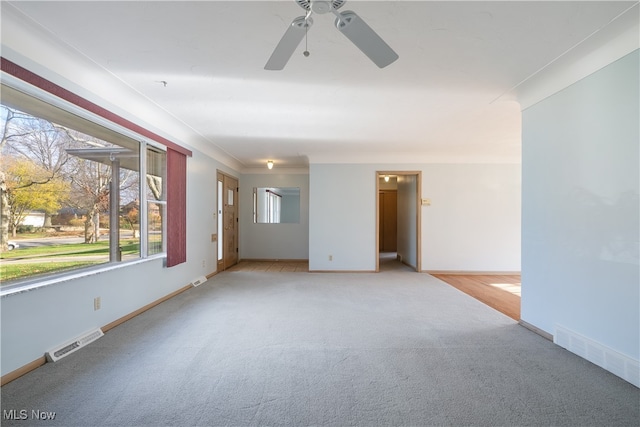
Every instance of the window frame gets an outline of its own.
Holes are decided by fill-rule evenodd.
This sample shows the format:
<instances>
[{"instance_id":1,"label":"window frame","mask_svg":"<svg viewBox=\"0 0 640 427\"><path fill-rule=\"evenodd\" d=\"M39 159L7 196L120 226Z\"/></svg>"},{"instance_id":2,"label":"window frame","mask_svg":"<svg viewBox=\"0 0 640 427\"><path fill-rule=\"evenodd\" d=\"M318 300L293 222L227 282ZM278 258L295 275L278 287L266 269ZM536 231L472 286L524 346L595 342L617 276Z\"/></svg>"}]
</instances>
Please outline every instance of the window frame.
<instances>
[{"instance_id":1,"label":"window frame","mask_svg":"<svg viewBox=\"0 0 640 427\"><path fill-rule=\"evenodd\" d=\"M26 278L0 288L0 296L4 296L83 277L152 260L167 258L167 218L163 217L163 237L162 252L148 256L147 209L146 179L147 165L147 150L151 149L164 152L165 158L163 185L167 183L167 149L172 148L188 157L192 155L191 151L135 124L11 62L2 57L0 64L2 72L2 91L8 90L20 99L35 101L39 106L44 106L77 117L79 123L83 121L105 129L116 134L137 142L140 150L139 162L140 172L140 256L133 260L120 261L116 263L110 262L88 267L83 267L58 273L53 273L39 277ZM7 102L2 104L20 109L19 102ZM167 212L167 186L162 202ZM186 240L186 231L182 230L179 238ZM186 170L184 178L186 183Z\"/></svg>"}]
</instances>

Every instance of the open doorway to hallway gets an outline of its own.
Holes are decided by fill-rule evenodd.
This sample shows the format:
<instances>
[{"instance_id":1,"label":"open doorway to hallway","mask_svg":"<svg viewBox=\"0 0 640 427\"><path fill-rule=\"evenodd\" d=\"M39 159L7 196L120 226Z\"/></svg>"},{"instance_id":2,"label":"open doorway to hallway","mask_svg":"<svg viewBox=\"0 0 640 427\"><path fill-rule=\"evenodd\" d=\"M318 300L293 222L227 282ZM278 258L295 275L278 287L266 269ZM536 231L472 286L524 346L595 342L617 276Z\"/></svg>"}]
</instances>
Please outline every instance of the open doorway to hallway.
<instances>
[{"instance_id":1,"label":"open doorway to hallway","mask_svg":"<svg viewBox=\"0 0 640 427\"><path fill-rule=\"evenodd\" d=\"M421 189L421 171L378 171L376 175L376 271L383 269L388 269L390 264L394 259L407 266L414 271L421 271L420 201Z\"/></svg>"}]
</instances>

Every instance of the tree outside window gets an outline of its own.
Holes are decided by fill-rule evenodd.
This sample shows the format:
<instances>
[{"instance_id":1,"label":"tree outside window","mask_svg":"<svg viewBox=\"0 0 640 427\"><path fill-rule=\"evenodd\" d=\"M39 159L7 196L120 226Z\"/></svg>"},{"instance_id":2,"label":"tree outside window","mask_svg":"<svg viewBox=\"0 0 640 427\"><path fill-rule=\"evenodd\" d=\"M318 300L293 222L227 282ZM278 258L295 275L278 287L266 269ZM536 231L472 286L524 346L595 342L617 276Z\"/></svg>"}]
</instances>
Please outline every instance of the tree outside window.
<instances>
[{"instance_id":1,"label":"tree outside window","mask_svg":"<svg viewBox=\"0 0 640 427\"><path fill-rule=\"evenodd\" d=\"M62 125L8 106L0 105L0 199L1 203L0 240L0 275L3 287L25 279L113 262L135 259L164 251L163 235L164 185L166 155L163 151L112 132L101 131L101 138L80 131L66 123ZM140 226L142 208L150 212L147 216L148 224ZM18 249L9 252L9 240L18 242ZM29 218L41 218L39 224L26 226ZM140 169L149 172L141 184ZM141 247L153 247L154 251L141 252ZM149 158L154 159L150 168L146 163ZM86 127L79 119L79 128ZM141 149L145 150L146 155L140 156ZM158 240L160 244L149 245Z\"/></svg>"}]
</instances>

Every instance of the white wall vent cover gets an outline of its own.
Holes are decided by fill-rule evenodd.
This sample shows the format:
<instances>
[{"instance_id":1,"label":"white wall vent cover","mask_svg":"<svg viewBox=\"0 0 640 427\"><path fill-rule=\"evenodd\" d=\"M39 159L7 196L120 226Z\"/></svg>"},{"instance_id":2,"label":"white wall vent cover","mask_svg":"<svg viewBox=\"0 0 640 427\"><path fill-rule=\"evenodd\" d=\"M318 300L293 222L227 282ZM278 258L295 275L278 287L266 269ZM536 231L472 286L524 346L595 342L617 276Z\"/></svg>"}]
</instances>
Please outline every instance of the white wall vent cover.
<instances>
[{"instance_id":1,"label":"white wall vent cover","mask_svg":"<svg viewBox=\"0 0 640 427\"><path fill-rule=\"evenodd\" d=\"M46 354L47 359L53 363L85 346L103 336L105 334L99 328L86 333L72 341L68 342L49 351Z\"/></svg>"},{"instance_id":2,"label":"white wall vent cover","mask_svg":"<svg viewBox=\"0 0 640 427\"><path fill-rule=\"evenodd\" d=\"M207 279L205 276L201 276L197 278L192 282L192 284L195 288L196 287L207 281Z\"/></svg>"},{"instance_id":3,"label":"white wall vent cover","mask_svg":"<svg viewBox=\"0 0 640 427\"><path fill-rule=\"evenodd\" d=\"M554 343L624 379L637 387L640 387L640 362L634 359L608 347L561 326L557 324L554 336Z\"/></svg>"}]
</instances>

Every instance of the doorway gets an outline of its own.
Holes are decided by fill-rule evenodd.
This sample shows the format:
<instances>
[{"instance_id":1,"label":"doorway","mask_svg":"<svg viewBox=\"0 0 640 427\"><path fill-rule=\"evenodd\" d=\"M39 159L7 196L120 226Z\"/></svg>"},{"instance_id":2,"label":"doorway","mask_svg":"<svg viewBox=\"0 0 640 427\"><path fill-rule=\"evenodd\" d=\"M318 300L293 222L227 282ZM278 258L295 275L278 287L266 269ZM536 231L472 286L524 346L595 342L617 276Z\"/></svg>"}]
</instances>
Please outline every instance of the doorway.
<instances>
[{"instance_id":1,"label":"doorway","mask_svg":"<svg viewBox=\"0 0 640 427\"><path fill-rule=\"evenodd\" d=\"M217 178L217 271L223 271L238 263L238 179L218 171Z\"/></svg>"},{"instance_id":2,"label":"doorway","mask_svg":"<svg viewBox=\"0 0 640 427\"><path fill-rule=\"evenodd\" d=\"M421 217L420 213L421 199L421 171L377 171L376 176L376 271L380 272L380 265L381 255L388 261L389 256L394 256L398 261L416 271L421 271Z\"/></svg>"}]
</instances>

